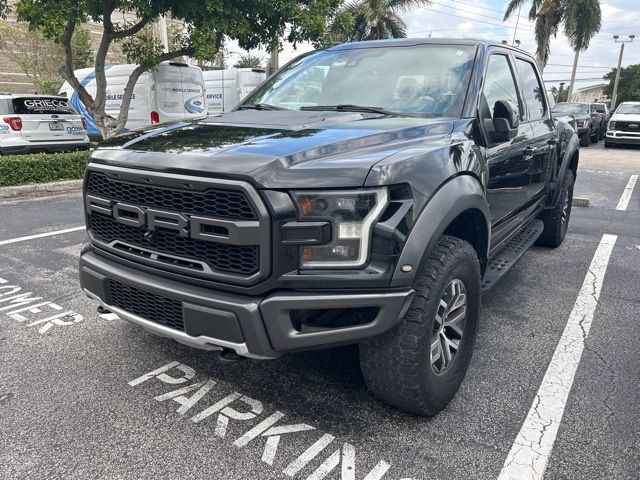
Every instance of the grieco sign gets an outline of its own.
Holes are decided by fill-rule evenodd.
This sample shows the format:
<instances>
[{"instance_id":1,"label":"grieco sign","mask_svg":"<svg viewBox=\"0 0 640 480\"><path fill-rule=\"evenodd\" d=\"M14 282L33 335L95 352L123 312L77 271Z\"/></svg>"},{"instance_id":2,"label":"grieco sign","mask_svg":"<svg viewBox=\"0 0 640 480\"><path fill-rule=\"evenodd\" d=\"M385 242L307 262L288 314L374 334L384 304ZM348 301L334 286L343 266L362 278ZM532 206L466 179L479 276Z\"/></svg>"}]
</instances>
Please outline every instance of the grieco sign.
<instances>
[{"instance_id":1,"label":"grieco sign","mask_svg":"<svg viewBox=\"0 0 640 480\"><path fill-rule=\"evenodd\" d=\"M45 109L58 110L71 110L68 104L68 101L60 99L27 99L29 100L24 100L23 104L26 108L31 109L36 109L41 110Z\"/></svg>"}]
</instances>

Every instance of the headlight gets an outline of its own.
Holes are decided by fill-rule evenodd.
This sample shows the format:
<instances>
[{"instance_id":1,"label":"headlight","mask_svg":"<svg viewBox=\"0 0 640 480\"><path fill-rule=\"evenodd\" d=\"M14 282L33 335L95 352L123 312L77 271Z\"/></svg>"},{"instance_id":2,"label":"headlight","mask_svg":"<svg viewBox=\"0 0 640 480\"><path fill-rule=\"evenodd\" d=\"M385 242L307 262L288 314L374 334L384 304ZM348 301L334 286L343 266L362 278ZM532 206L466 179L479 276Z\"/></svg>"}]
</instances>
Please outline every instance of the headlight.
<instances>
[{"instance_id":1,"label":"headlight","mask_svg":"<svg viewBox=\"0 0 640 480\"><path fill-rule=\"evenodd\" d=\"M614 121L610 121L608 127L609 130L615 130L616 128L616 122Z\"/></svg>"},{"instance_id":2,"label":"headlight","mask_svg":"<svg viewBox=\"0 0 640 480\"><path fill-rule=\"evenodd\" d=\"M380 216L388 202L388 193L386 188L375 188L377 189L337 191L301 191L291 192L297 206L300 220L314 221L323 220L331 222L333 234L331 243L326 245L301 247L301 267L306 268L322 267L326 268L337 267L358 267L364 265L367 260L373 224Z\"/></svg>"}]
</instances>

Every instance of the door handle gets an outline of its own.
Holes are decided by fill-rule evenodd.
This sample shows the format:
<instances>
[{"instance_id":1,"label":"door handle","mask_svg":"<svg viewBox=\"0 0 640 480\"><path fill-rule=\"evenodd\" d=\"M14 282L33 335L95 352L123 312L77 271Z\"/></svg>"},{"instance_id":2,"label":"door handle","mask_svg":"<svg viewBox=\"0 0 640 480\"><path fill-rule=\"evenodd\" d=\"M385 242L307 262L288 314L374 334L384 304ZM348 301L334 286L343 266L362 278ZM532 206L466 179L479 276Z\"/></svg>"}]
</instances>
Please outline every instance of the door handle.
<instances>
[{"instance_id":1,"label":"door handle","mask_svg":"<svg viewBox=\"0 0 640 480\"><path fill-rule=\"evenodd\" d=\"M538 150L538 148L531 146L527 147L523 151L525 155L531 155L535 154Z\"/></svg>"}]
</instances>

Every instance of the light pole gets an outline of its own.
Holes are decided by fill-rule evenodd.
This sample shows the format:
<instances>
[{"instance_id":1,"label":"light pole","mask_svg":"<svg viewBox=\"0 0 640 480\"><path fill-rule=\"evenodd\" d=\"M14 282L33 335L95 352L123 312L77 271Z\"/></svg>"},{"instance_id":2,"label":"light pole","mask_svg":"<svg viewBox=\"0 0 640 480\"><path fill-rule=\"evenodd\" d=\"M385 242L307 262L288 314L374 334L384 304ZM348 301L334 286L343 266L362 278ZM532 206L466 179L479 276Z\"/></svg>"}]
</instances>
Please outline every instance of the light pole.
<instances>
[{"instance_id":1,"label":"light pole","mask_svg":"<svg viewBox=\"0 0 640 480\"><path fill-rule=\"evenodd\" d=\"M616 43L620 43L621 45L619 58L614 85L611 102L611 111L615 110L616 104L620 73L622 60L624 51L625 43L631 42L635 39L635 35L628 35L628 39L621 39L619 35L614 35L613 38Z\"/></svg>"}]
</instances>

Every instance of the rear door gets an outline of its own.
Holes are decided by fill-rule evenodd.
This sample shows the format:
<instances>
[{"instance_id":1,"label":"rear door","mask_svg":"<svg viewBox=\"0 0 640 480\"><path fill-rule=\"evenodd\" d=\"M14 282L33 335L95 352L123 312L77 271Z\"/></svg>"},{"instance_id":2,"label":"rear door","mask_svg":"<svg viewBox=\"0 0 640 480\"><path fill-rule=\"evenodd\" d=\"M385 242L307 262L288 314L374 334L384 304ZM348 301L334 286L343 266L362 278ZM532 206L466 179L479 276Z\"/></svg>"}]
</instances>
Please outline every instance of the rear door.
<instances>
[{"instance_id":1,"label":"rear door","mask_svg":"<svg viewBox=\"0 0 640 480\"><path fill-rule=\"evenodd\" d=\"M204 83L200 69L180 64L160 64L156 76L157 106L160 123L180 121L191 118L199 118L204 116L206 105L204 95Z\"/></svg>"},{"instance_id":2,"label":"rear door","mask_svg":"<svg viewBox=\"0 0 640 480\"><path fill-rule=\"evenodd\" d=\"M533 130L533 141L529 150L531 157L531 181L529 189L530 207L535 208L537 198L541 197L546 193L550 174L553 156L557 154L558 134L551 116L544 87L536 68L529 58L516 56L515 64L519 75L522 95L526 108L525 121Z\"/></svg>"},{"instance_id":3,"label":"rear door","mask_svg":"<svg viewBox=\"0 0 640 480\"><path fill-rule=\"evenodd\" d=\"M181 84L182 89L184 110L186 118L200 118L205 115L206 111L205 91L203 75L201 70L197 67L185 66L180 66Z\"/></svg>"},{"instance_id":4,"label":"rear door","mask_svg":"<svg viewBox=\"0 0 640 480\"><path fill-rule=\"evenodd\" d=\"M81 117L73 108L67 99L59 97L29 96L12 98L14 116L20 117L22 126L19 132L24 139L31 142L83 141L86 133Z\"/></svg>"}]
</instances>

